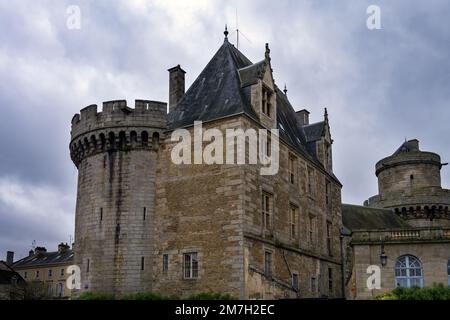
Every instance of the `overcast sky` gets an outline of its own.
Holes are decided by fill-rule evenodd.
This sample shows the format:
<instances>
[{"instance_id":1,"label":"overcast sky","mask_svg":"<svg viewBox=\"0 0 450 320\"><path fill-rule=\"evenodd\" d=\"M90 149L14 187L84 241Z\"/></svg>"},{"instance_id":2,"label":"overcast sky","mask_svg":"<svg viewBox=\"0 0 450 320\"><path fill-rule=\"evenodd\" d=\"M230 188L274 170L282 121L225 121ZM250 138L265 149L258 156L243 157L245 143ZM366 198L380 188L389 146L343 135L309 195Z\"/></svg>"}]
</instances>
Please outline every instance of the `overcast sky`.
<instances>
[{"instance_id":1,"label":"overcast sky","mask_svg":"<svg viewBox=\"0 0 450 320\"><path fill-rule=\"evenodd\" d=\"M248 40L241 36L240 50L254 62L264 59L264 42L270 43L275 82L281 87L287 84L289 100L297 110L304 108L310 109L312 121L321 121L324 107L328 107L333 139L334 171L344 185L342 198L346 202L360 204L367 198L377 193L377 182L374 173L375 162L392 153L406 139L419 138L422 150L439 152L444 163L450 159L449 137L450 101L450 4L449 0L345 1L191 1L147 1L141 0L93 1L12 1L0 0L0 259L4 259L6 250L14 250L17 258L25 255L33 240L53 251L61 240L67 242L73 234L77 171L69 158L70 120L83 106L109 100L126 98L132 107L134 99L168 100L168 68L180 64L187 73L187 87L192 82L223 42L224 24L228 22L231 42L235 42L236 12L238 8L239 27ZM381 30L368 30L366 9L372 3L381 8ZM81 11L81 30L67 29L67 9L69 5L78 5ZM442 174L443 186L448 187L450 183L450 169L444 167Z\"/></svg>"}]
</instances>

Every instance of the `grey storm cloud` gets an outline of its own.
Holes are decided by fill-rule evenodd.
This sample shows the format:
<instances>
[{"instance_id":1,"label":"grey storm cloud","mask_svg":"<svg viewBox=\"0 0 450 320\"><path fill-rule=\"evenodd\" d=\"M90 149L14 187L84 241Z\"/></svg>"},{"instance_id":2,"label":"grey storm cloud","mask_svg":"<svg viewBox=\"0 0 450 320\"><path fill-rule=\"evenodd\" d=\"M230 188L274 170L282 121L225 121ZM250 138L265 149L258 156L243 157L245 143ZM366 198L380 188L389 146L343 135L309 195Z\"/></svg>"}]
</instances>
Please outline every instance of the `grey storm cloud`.
<instances>
[{"instance_id":1,"label":"grey storm cloud","mask_svg":"<svg viewBox=\"0 0 450 320\"><path fill-rule=\"evenodd\" d=\"M236 43L236 8L241 32L240 50L255 62L264 57L264 42L270 43L275 80L280 87L287 85L289 99L297 109L306 108L311 111L312 122L322 120L324 107L328 107L333 138L334 171L344 185L343 201L358 204L378 191L374 169L375 162L393 152L405 138L419 138L423 149L440 153L444 162L450 159L448 120L450 116L450 30L448 20L450 5L446 0L422 1L355 1L214 1L146 1L142 0L100 1L0 1L0 155L0 255L11 249L23 256L33 240L54 250L58 241L68 241L73 234L77 171L69 158L70 120L83 106L108 100L125 98L129 101L140 98L168 101L168 68L180 63L187 72L187 84L193 81L221 44L225 22L229 27L231 41ZM381 8L381 30L368 30L366 26L366 9L373 3ZM67 7L77 4L81 11L81 30L67 29ZM450 170L443 168L443 185L449 186Z\"/></svg>"}]
</instances>

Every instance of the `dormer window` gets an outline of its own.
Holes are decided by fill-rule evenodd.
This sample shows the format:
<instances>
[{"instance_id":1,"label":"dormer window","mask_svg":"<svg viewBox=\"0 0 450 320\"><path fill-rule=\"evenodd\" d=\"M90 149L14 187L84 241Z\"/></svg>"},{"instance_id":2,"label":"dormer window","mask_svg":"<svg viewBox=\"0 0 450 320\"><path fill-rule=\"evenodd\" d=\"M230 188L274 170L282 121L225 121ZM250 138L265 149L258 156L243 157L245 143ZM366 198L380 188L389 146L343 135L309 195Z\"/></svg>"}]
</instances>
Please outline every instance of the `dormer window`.
<instances>
[{"instance_id":1,"label":"dormer window","mask_svg":"<svg viewBox=\"0 0 450 320\"><path fill-rule=\"evenodd\" d=\"M265 86L263 86L262 91L262 111L266 116L271 117L272 112L272 108L271 99L273 93L272 90Z\"/></svg>"}]
</instances>

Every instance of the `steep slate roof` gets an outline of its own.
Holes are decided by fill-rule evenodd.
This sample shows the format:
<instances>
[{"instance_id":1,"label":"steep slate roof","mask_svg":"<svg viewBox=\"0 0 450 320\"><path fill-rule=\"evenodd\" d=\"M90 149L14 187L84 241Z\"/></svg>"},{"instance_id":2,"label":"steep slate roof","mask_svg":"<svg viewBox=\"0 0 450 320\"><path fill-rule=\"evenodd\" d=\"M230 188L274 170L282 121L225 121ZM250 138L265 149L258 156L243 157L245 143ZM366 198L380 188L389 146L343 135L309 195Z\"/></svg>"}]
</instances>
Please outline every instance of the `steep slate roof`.
<instances>
[{"instance_id":1,"label":"steep slate roof","mask_svg":"<svg viewBox=\"0 0 450 320\"><path fill-rule=\"evenodd\" d=\"M13 263L13 268L31 267L34 266L50 264L65 263L70 263L73 259L73 250L69 249L63 252L56 251L54 252L36 253Z\"/></svg>"},{"instance_id":2,"label":"steep slate roof","mask_svg":"<svg viewBox=\"0 0 450 320\"><path fill-rule=\"evenodd\" d=\"M244 114L258 122L258 116L251 105L250 86L263 76L268 62L263 60L254 64L229 42L226 38L223 44L190 87L177 105L168 113L168 127L172 130L179 128L192 126L195 121L207 122L229 116L240 114ZM275 85L277 101L277 127L280 131L280 138L303 155L318 165L323 168L322 164L313 153L307 150L307 138L298 120L294 109L283 92ZM330 173L331 177L339 183L334 174Z\"/></svg>"},{"instance_id":3,"label":"steep slate roof","mask_svg":"<svg viewBox=\"0 0 450 320\"><path fill-rule=\"evenodd\" d=\"M390 210L373 208L347 204L342 204L342 209L343 225L348 229L352 231L365 230L387 229L410 228L410 226L403 220Z\"/></svg>"},{"instance_id":4,"label":"steep slate roof","mask_svg":"<svg viewBox=\"0 0 450 320\"><path fill-rule=\"evenodd\" d=\"M325 120L320 122L315 123L308 125L306 125L302 127L305 133L306 138L308 143L309 142L320 140L321 137L324 129L325 124Z\"/></svg>"},{"instance_id":5,"label":"steep slate roof","mask_svg":"<svg viewBox=\"0 0 450 320\"><path fill-rule=\"evenodd\" d=\"M236 114L246 114L255 119L259 119L250 104L249 99L245 97L250 94L249 90L241 89L241 83L238 71L240 69L252 65L251 61L226 40L194 82L174 109L168 114L168 125L170 129L174 129L193 125L194 121L200 120L204 122L214 120L219 118Z\"/></svg>"}]
</instances>

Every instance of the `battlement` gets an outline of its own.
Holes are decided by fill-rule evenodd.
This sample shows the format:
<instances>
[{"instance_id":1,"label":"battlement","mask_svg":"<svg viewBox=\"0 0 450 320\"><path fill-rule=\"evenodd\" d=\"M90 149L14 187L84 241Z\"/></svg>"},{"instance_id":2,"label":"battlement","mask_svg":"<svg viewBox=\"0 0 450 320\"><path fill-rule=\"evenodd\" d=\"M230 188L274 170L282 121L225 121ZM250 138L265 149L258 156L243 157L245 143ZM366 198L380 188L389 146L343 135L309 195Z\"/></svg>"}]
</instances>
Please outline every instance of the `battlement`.
<instances>
[{"instance_id":1,"label":"battlement","mask_svg":"<svg viewBox=\"0 0 450 320\"><path fill-rule=\"evenodd\" d=\"M393 167L402 165L417 164L428 164L438 166L440 170L442 165L440 157L438 154L431 152L425 152L422 151L418 152L411 152L394 155L385 158L381 160L376 163L376 175L378 176L380 172Z\"/></svg>"},{"instance_id":2,"label":"battlement","mask_svg":"<svg viewBox=\"0 0 450 320\"><path fill-rule=\"evenodd\" d=\"M159 140L166 128L167 118L167 104L163 102L152 101L148 100L136 100L134 109L127 106L126 100L104 101L102 111L98 113L97 105L91 105L82 109L79 114L75 114L72 120L71 140L70 145L71 158L77 167L83 158L90 155L106 151L117 150L145 149L154 150L158 150Z\"/></svg>"},{"instance_id":3,"label":"battlement","mask_svg":"<svg viewBox=\"0 0 450 320\"><path fill-rule=\"evenodd\" d=\"M72 125L71 136L72 140L78 136L87 132L101 128L131 126L142 126L160 128L166 128L167 103L148 100L135 100L135 109L128 107L126 100L114 100L112 101L103 102L103 107L101 112L97 112L97 104L90 105L82 109L79 114L75 114L71 121Z\"/></svg>"}]
</instances>

